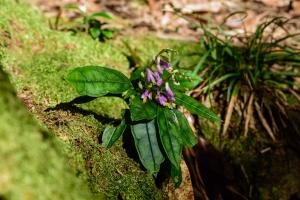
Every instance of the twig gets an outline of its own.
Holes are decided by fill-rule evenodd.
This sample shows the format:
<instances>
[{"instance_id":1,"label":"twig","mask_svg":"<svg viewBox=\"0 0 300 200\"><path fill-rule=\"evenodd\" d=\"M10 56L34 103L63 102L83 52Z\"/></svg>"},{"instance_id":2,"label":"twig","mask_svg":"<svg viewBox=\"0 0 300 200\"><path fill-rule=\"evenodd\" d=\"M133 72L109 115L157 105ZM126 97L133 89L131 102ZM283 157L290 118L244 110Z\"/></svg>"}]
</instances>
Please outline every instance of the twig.
<instances>
[{"instance_id":1,"label":"twig","mask_svg":"<svg viewBox=\"0 0 300 200\"><path fill-rule=\"evenodd\" d=\"M261 109L258 103L257 102L253 103L255 104L255 107L261 122L262 122L263 127L265 128L268 134L269 134L273 141L276 141L276 139L273 132L272 131L266 120L263 115L261 111Z\"/></svg>"},{"instance_id":2,"label":"twig","mask_svg":"<svg viewBox=\"0 0 300 200\"><path fill-rule=\"evenodd\" d=\"M247 137L248 132L249 128L249 124L253 111L253 105L254 93L251 93L250 98L249 96L249 101L247 107L245 123L244 136Z\"/></svg>"},{"instance_id":3,"label":"twig","mask_svg":"<svg viewBox=\"0 0 300 200\"><path fill-rule=\"evenodd\" d=\"M226 136L226 133L229 126L233 111L234 106L237 98L237 95L235 95L231 96L231 97L228 108L226 114L225 120L222 133L223 136Z\"/></svg>"},{"instance_id":4,"label":"twig","mask_svg":"<svg viewBox=\"0 0 300 200\"><path fill-rule=\"evenodd\" d=\"M289 88L289 92L296 97L298 101L300 101L300 97L293 89Z\"/></svg>"}]
</instances>

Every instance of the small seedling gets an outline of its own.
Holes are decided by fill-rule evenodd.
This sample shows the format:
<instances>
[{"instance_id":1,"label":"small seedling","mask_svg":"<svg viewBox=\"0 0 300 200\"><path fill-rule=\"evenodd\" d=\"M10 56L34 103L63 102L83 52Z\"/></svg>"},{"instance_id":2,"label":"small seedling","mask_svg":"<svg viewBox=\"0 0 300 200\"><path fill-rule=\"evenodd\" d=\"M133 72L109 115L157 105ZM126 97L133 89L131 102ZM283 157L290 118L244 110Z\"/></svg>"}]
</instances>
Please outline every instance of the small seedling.
<instances>
[{"instance_id":1,"label":"small seedling","mask_svg":"<svg viewBox=\"0 0 300 200\"><path fill-rule=\"evenodd\" d=\"M71 31L75 33L80 32L85 32L89 34L93 39L101 41L104 41L108 39L111 39L113 35L113 30L109 28L105 28L106 23L98 19L100 18L108 20L112 19L112 16L105 12L97 12L90 14L88 14L85 5L79 6L74 5L70 5L65 7L61 10L57 16L55 21L55 25L51 25L51 27L55 27L56 30L66 30ZM64 10L73 11L76 15L74 19L72 19L71 24L66 27L62 28L58 27L60 19L61 19L62 13Z\"/></svg>"},{"instance_id":2,"label":"small seedling","mask_svg":"<svg viewBox=\"0 0 300 200\"><path fill-rule=\"evenodd\" d=\"M128 105L128 109L123 111L123 119L119 126L115 127L107 127L104 131L102 138L103 145L108 148L112 146L122 135L127 128L130 129L140 161L143 165L150 173L155 174L160 170L160 165L165 161L171 165L171 176L178 187L181 182L181 174L180 163L182 150L185 146L190 147L196 145L196 138L185 116L177 108L181 106L184 107L192 113L205 118L214 122L219 122L220 118L216 114L194 99L186 95L185 91L195 87L202 80L197 76L189 76L188 72L172 68L171 61L174 51L169 49L164 49L159 53L147 67L139 67L132 73L130 79L120 72L109 68L96 66L90 66L77 68L73 70L67 75L66 80L75 87L78 93L83 96L99 97L108 96L115 96L123 98Z\"/></svg>"}]
</instances>

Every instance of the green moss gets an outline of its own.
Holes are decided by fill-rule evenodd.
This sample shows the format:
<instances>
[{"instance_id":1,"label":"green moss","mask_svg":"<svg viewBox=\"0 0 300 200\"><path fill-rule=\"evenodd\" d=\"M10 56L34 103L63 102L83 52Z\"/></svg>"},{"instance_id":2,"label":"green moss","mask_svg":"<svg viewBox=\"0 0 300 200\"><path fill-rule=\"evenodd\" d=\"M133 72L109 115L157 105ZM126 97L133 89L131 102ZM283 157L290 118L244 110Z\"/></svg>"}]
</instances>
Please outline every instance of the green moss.
<instances>
[{"instance_id":1,"label":"green moss","mask_svg":"<svg viewBox=\"0 0 300 200\"><path fill-rule=\"evenodd\" d=\"M85 181L81 178L75 175L74 169L71 169L58 141L46 130L38 125L16 96L15 92L6 75L2 70L0 65L0 138L0 156L2 161L0 163L0 198L7 199L85 199L98 198L90 193ZM98 195L99 199L103 199L100 192Z\"/></svg>"},{"instance_id":2,"label":"green moss","mask_svg":"<svg viewBox=\"0 0 300 200\"><path fill-rule=\"evenodd\" d=\"M89 103L75 106L67 106L54 109L50 109L61 103L70 101L78 96L73 88L64 80L64 76L74 67L92 65L106 66L117 69L129 76L129 64L123 53L128 51L122 41L126 40L140 53L144 62L151 57L161 49L169 47L185 51L189 51L188 43L165 40L160 40L150 35L130 37L120 36L105 43L96 42L86 35L80 35L74 36L67 32L59 32L50 30L46 21L39 11L31 8L26 4L8 0L0 0L0 45L2 57L1 62L15 87L18 95L24 98L26 104L42 126L51 130L60 141L61 145L68 156L68 162L79 176L87 179L91 190L96 194L103 195L114 199L120 196L125 199L165 199L165 193L156 187L153 177L143 170L137 162L128 157L123 148L121 140L114 148L108 150L102 147L99 139L106 125L120 119L120 114L125 105L121 99L115 98L100 98ZM42 179L47 179L42 173L41 177L32 177L33 181L43 183ZM40 161L33 158L32 162L48 162L47 154ZM30 148L31 141L24 136L22 143L28 143ZM16 165L10 164L17 170L22 165ZM26 176L31 174L21 170L19 171ZM10 188L15 188L16 183L12 182ZM41 148L40 143L36 143L36 149ZM20 143L16 143L14 148L19 148ZM57 186L64 183L64 177ZM10 140L17 136L12 134ZM14 128L19 128L16 123ZM10 123L6 129L10 128Z\"/></svg>"}]
</instances>

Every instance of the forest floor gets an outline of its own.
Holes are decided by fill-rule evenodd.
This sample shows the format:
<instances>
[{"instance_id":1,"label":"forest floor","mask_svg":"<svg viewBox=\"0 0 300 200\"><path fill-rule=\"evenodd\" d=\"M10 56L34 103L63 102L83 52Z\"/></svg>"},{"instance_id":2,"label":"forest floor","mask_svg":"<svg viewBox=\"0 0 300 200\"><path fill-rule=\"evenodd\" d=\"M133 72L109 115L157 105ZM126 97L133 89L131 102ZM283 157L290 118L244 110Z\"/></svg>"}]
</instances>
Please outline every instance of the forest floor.
<instances>
[{"instance_id":1,"label":"forest floor","mask_svg":"<svg viewBox=\"0 0 300 200\"><path fill-rule=\"evenodd\" d=\"M192 199L190 175L186 175L184 184L177 190L169 183L165 183L162 187L158 187L154 178L140 168L140 164L126 154L121 140L110 150L103 148L99 139L105 127L116 123L121 118L121 110L126 105L118 99L101 98L83 105L72 105L67 103L77 97L75 90L63 80L68 71L75 67L87 65L109 66L130 75L128 55L129 51L124 45L124 40L138 52L144 62L161 49L166 48L178 49L182 53L197 49L196 42L202 34L201 30L195 29L190 22L202 23L208 26L212 24L222 24L225 17L234 12L238 12L223 23L222 27L226 35L247 34L253 33L258 24L268 16L282 16L293 18L300 17L300 1L270 0L245 1L239 0L230 1L186 0L145 1L141 0L96 0L90 1L68 0L28 0L32 7L12 0L0 0L0 71L0 82L0 93L5 95L0 100L5 105L1 111L9 113L6 117L0 118L0 131L1 138L0 155L6 157L8 165L0 164L0 199L56 199L136 199ZM300 198L300 174L298 170L300 159L293 151L284 147L275 147L250 138L239 140L228 140L226 152L222 152L225 160L231 163L225 167L231 182L235 182L233 190L238 189L248 196L256 193L255 199L285 199ZM113 19L108 24L117 29L116 36L104 43L94 41L88 35L82 34L74 35L69 32L51 30L49 26L66 5L85 5L88 13L103 11L113 14ZM62 11L62 22L71 20L79 14L69 11ZM297 32L300 28L300 21L293 20L289 25L289 32ZM8 126L1 126L10 122L10 126L18 127L21 123L25 131L12 129ZM272 150L262 153L261 151L271 146ZM18 165L24 165L24 170L18 171ZM11 132L10 137L5 137L5 132ZM183 19L179 14L184 14L188 20ZM45 134L50 135L49 139L43 139ZM53 142L56 149L50 151ZM9 157L13 152L17 152L14 157ZM14 91L21 100L16 99ZM76 193L82 188L82 194ZM280 36L282 32L274 33ZM7 148L1 149L4 144ZM5 85L9 85L9 91ZM86 189L87 184L90 190ZM57 192L57 196L52 195Z\"/></svg>"},{"instance_id":2,"label":"forest floor","mask_svg":"<svg viewBox=\"0 0 300 200\"><path fill-rule=\"evenodd\" d=\"M93 0L89 1L83 0L55 0L51 1L39 0L28 0L35 6L42 10L47 17L52 17L57 16L59 10L68 5L84 5L90 13L95 12L104 11L112 14L118 18L127 21L126 25L123 29L136 33L153 32L159 37L166 38L186 40L197 40L201 34L201 30L197 29L191 25L190 21L205 24L216 24L221 25L226 35L236 35L251 34L255 31L257 26L268 17L280 16L294 19L288 30L292 33L300 29L300 23L297 19L300 15L300 0L258 0L254 1L232 0L166 0L162 1L158 0ZM73 12L64 12L63 16L71 18L75 16ZM185 15L186 19L182 18L181 15ZM274 34L279 35L283 33L279 32Z\"/></svg>"}]
</instances>

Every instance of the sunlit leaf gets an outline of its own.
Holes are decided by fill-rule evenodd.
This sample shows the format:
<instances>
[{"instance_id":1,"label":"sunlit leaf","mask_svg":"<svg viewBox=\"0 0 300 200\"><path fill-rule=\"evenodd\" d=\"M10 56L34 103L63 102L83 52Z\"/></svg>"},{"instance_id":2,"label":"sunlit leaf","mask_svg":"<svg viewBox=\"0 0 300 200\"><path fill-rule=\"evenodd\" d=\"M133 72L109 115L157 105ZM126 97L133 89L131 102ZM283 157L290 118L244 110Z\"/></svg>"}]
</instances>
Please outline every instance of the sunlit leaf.
<instances>
[{"instance_id":1,"label":"sunlit leaf","mask_svg":"<svg viewBox=\"0 0 300 200\"><path fill-rule=\"evenodd\" d=\"M89 29L90 35L91 35L93 39L98 39L101 33L101 30L99 28L95 28L93 27Z\"/></svg>"},{"instance_id":2,"label":"sunlit leaf","mask_svg":"<svg viewBox=\"0 0 300 200\"><path fill-rule=\"evenodd\" d=\"M101 32L104 36L104 37L108 39L112 38L113 34L111 30L103 29L105 30L101 30Z\"/></svg>"},{"instance_id":3,"label":"sunlit leaf","mask_svg":"<svg viewBox=\"0 0 300 200\"><path fill-rule=\"evenodd\" d=\"M80 95L83 95L95 97L103 96L107 94L120 94L132 87L131 83L127 77L120 72L109 68L94 66L83 67L77 68L73 70L67 75L66 80L75 87L75 88Z\"/></svg>"},{"instance_id":4,"label":"sunlit leaf","mask_svg":"<svg viewBox=\"0 0 300 200\"><path fill-rule=\"evenodd\" d=\"M196 114L201 117L205 118L214 122L220 122L221 120L215 113L202 104L200 103L196 100L184 94L177 92L175 94L175 103L178 105L183 106L188 110L194 114Z\"/></svg>"},{"instance_id":5,"label":"sunlit leaf","mask_svg":"<svg viewBox=\"0 0 300 200\"><path fill-rule=\"evenodd\" d=\"M107 19L112 19L112 16L105 12L95 12L97 13L93 13L93 14L89 16L90 18L101 17Z\"/></svg>"},{"instance_id":6,"label":"sunlit leaf","mask_svg":"<svg viewBox=\"0 0 300 200\"><path fill-rule=\"evenodd\" d=\"M79 7L80 6L74 5L68 5L64 7L64 9L69 10L80 10Z\"/></svg>"}]
</instances>

